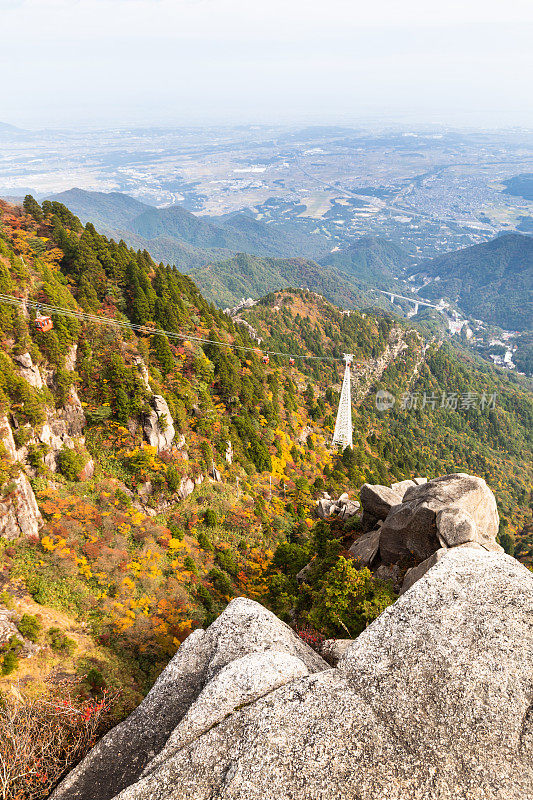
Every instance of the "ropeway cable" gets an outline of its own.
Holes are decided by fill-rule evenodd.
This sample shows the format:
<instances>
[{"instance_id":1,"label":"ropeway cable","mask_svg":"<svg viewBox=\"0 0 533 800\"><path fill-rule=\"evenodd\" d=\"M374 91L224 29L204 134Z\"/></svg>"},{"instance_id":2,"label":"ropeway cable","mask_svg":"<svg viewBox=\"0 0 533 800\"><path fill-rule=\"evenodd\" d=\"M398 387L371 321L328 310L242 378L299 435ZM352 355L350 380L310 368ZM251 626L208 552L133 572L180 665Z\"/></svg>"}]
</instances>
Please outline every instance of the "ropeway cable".
<instances>
[{"instance_id":1,"label":"ropeway cable","mask_svg":"<svg viewBox=\"0 0 533 800\"><path fill-rule=\"evenodd\" d=\"M158 328L154 328L120 320L116 320L109 317L95 315L84 312L46 304L37 301L18 298L0 293L0 302L24 308L29 307L40 309L51 314L57 314L89 322L109 325L120 328L133 330L152 335L164 335L168 337L185 341L194 341L202 344L207 343L216 346L251 352L259 352L265 355L304 360L327 361L341 361L342 359L335 357L290 354L278 351L263 350L259 347L250 347L217 341L201 337L173 332Z\"/></svg>"}]
</instances>

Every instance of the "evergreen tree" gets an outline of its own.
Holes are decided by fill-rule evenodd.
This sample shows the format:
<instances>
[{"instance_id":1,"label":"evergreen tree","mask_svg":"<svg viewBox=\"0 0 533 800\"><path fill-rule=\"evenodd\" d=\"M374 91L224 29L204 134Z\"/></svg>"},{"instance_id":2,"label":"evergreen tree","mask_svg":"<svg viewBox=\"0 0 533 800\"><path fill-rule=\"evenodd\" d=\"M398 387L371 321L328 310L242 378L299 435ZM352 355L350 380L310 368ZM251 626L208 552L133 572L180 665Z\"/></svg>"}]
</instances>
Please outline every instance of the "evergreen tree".
<instances>
[{"instance_id":1,"label":"evergreen tree","mask_svg":"<svg viewBox=\"0 0 533 800\"><path fill-rule=\"evenodd\" d=\"M23 210L39 223L43 220L43 213L41 207L37 202L32 195L26 195L23 202Z\"/></svg>"}]
</instances>

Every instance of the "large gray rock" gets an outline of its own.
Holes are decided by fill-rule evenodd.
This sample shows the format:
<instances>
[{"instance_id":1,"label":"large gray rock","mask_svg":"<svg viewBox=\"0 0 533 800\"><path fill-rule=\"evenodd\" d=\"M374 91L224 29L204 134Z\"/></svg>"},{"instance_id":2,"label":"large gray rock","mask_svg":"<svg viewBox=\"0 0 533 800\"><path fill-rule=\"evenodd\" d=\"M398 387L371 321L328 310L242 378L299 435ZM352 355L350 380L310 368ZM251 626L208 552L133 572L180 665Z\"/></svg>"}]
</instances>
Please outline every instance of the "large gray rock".
<instances>
[{"instance_id":1,"label":"large gray rock","mask_svg":"<svg viewBox=\"0 0 533 800\"><path fill-rule=\"evenodd\" d=\"M186 476L180 480L180 486L178 490L178 496L182 499L186 499L194 491L195 487L195 482L189 477Z\"/></svg>"},{"instance_id":2,"label":"large gray rock","mask_svg":"<svg viewBox=\"0 0 533 800\"><path fill-rule=\"evenodd\" d=\"M385 520L392 507L402 502L403 492L394 490L389 487L380 485L373 485L366 483L361 487L360 496L361 504L365 512L378 519Z\"/></svg>"},{"instance_id":3,"label":"large gray rock","mask_svg":"<svg viewBox=\"0 0 533 800\"><path fill-rule=\"evenodd\" d=\"M0 415L0 442L6 450L5 456L7 460L13 462L17 461L17 449L12 430L6 415Z\"/></svg>"},{"instance_id":4,"label":"large gray rock","mask_svg":"<svg viewBox=\"0 0 533 800\"><path fill-rule=\"evenodd\" d=\"M22 638L14 621L16 616L15 612L9 610L3 606L0 605L0 647L6 643L13 635L20 639Z\"/></svg>"},{"instance_id":5,"label":"large gray rock","mask_svg":"<svg viewBox=\"0 0 533 800\"><path fill-rule=\"evenodd\" d=\"M402 503L391 509L382 527L380 539L380 555L384 564L396 563L406 556L418 560L425 560L441 547L451 547L471 541L476 542L490 549L500 549L496 543L499 521L495 497L483 479L461 473L436 478L424 484L407 488Z\"/></svg>"},{"instance_id":6,"label":"large gray rock","mask_svg":"<svg viewBox=\"0 0 533 800\"><path fill-rule=\"evenodd\" d=\"M14 540L22 536L35 539L39 537L39 531L44 523L40 513L33 489L27 477L22 471L3 487L3 497L0 493L0 537L9 540ZM18 455L12 430L6 415L1 415L0 420L0 444L4 446L7 463L12 462L16 464Z\"/></svg>"},{"instance_id":7,"label":"large gray rock","mask_svg":"<svg viewBox=\"0 0 533 800\"><path fill-rule=\"evenodd\" d=\"M258 653L254 652L236 659L224 666L206 686L180 723L171 735L162 751L147 766L145 773L150 773L185 746L224 720L227 716L245 705L249 704L277 688L297 679L310 674L308 667L296 655L274 650Z\"/></svg>"},{"instance_id":8,"label":"large gray rock","mask_svg":"<svg viewBox=\"0 0 533 800\"><path fill-rule=\"evenodd\" d=\"M351 556L359 562L360 566L365 567L371 566L378 554L380 538L380 528L376 529L364 534L357 539L351 546L348 551Z\"/></svg>"},{"instance_id":9,"label":"large gray rock","mask_svg":"<svg viewBox=\"0 0 533 800\"><path fill-rule=\"evenodd\" d=\"M342 504L338 513L338 518L343 521L345 521L355 516L359 512L360 508L360 504L356 501L347 500L346 502Z\"/></svg>"},{"instance_id":10,"label":"large gray rock","mask_svg":"<svg viewBox=\"0 0 533 800\"><path fill-rule=\"evenodd\" d=\"M158 452L170 450L175 434L174 422L166 401L161 395L153 395L150 402L153 409L149 413L144 415L144 421L143 428L146 439L150 446L156 447Z\"/></svg>"},{"instance_id":11,"label":"large gray rock","mask_svg":"<svg viewBox=\"0 0 533 800\"><path fill-rule=\"evenodd\" d=\"M9 540L14 540L20 537L32 539L38 539L43 522L32 487L26 475L21 473L8 484L9 491L0 501L0 537Z\"/></svg>"},{"instance_id":12,"label":"large gray rock","mask_svg":"<svg viewBox=\"0 0 533 800\"><path fill-rule=\"evenodd\" d=\"M393 483L391 485L392 490L399 494L403 497L408 488L414 486L423 484L427 482L427 478L415 477L417 478L403 480L399 482Z\"/></svg>"},{"instance_id":13,"label":"large gray rock","mask_svg":"<svg viewBox=\"0 0 533 800\"><path fill-rule=\"evenodd\" d=\"M68 434L71 436L80 436L86 425L86 417L78 394L75 387L71 387L67 403L60 413L61 417L66 423Z\"/></svg>"},{"instance_id":14,"label":"large gray rock","mask_svg":"<svg viewBox=\"0 0 533 800\"><path fill-rule=\"evenodd\" d=\"M356 501L350 500L348 493L341 494L337 501L332 500L328 493L323 493L323 496L317 500L317 514L320 518L325 520L331 517L335 517L342 521L346 521L355 515L360 510L360 504Z\"/></svg>"},{"instance_id":15,"label":"large gray rock","mask_svg":"<svg viewBox=\"0 0 533 800\"><path fill-rule=\"evenodd\" d=\"M335 502L328 498L320 498L317 502L317 513L320 519L326 520L332 515L332 511L336 506Z\"/></svg>"},{"instance_id":16,"label":"large gray rock","mask_svg":"<svg viewBox=\"0 0 533 800\"><path fill-rule=\"evenodd\" d=\"M421 578L448 552L448 548L440 548L428 558L416 566L408 570L405 574L401 589L401 593L403 593L413 585L417 581Z\"/></svg>"},{"instance_id":17,"label":"large gray rock","mask_svg":"<svg viewBox=\"0 0 533 800\"><path fill-rule=\"evenodd\" d=\"M14 355L13 359L18 366L21 376L32 386L38 389L42 389L44 384L38 366L34 365L30 354L28 352L18 355Z\"/></svg>"},{"instance_id":18,"label":"large gray rock","mask_svg":"<svg viewBox=\"0 0 533 800\"><path fill-rule=\"evenodd\" d=\"M232 601L207 631L195 630L185 641L140 706L122 723L107 734L61 784L52 796L56 800L110 800L125 787L136 781L154 758L168 745L169 753L182 742L199 737L210 727L204 728L202 721L211 720L210 726L215 726L239 705L249 703L287 681L325 669L329 666L287 626L259 604L244 597Z\"/></svg>"},{"instance_id":19,"label":"large gray rock","mask_svg":"<svg viewBox=\"0 0 533 800\"><path fill-rule=\"evenodd\" d=\"M301 644L250 601L237 601L205 633L195 632L182 647L188 649L186 662L203 664L189 673L201 674L206 706L202 706L198 690L189 707L187 726L175 728L166 751L147 762L143 775L117 796L121 800L364 800L533 800L533 718L531 696L533 681L533 576L510 556L459 546L451 550L350 645L336 668L323 670L322 663L305 664L312 674L292 677L286 684L266 691L257 699L234 706L262 678L248 674L241 687L238 665L223 673L224 666L244 656L246 647L265 655L274 636L275 650L301 659ZM100 791L99 773L91 768L91 754L74 772L86 777L82 792L67 778L53 797L73 800L105 800L113 796L111 786ZM118 739L115 728L97 747L112 776L118 762L127 762L135 742ZM154 719L147 705L143 717L128 723L131 738L143 738L144 729L161 730L160 718ZM176 677L180 651L167 670L174 671L173 688L180 692ZM170 691L166 701L176 705L179 701ZM202 721L204 715L214 723L208 728Z\"/></svg>"},{"instance_id":20,"label":"large gray rock","mask_svg":"<svg viewBox=\"0 0 533 800\"><path fill-rule=\"evenodd\" d=\"M391 488L396 492L402 495L402 498L406 490L411 487L416 485L412 479L408 479L397 482L391 484Z\"/></svg>"},{"instance_id":21,"label":"large gray rock","mask_svg":"<svg viewBox=\"0 0 533 800\"><path fill-rule=\"evenodd\" d=\"M64 448L74 449L75 443L69 432L69 428L66 420L58 417L55 412L47 412L47 420L42 426L40 431L37 436L39 443L47 445L48 450L43 459L44 463L52 472L57 472L59 465L59 453Z\"/></svg>"},{"instance_id":22,"label":"large gray rock","mask_svg":"<svg viewBox=\"0 0 533 800\"><path fill-rule=\"evenodd\" d=\"M209 474L212 479L217 482L221 482L222 480L222 475L220 471L214 466L210 470Z\"/></svg>"}]
</instances>

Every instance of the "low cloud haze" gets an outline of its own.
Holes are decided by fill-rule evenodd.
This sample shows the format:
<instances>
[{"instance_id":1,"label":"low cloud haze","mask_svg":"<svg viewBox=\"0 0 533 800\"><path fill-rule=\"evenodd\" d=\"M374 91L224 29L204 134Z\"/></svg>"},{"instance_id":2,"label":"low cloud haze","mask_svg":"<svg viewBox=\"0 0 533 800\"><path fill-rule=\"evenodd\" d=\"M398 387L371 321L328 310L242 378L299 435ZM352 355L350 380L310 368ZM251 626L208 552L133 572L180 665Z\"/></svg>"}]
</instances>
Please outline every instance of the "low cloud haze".
<instances>
[{"instance_id":1,"label":"low cloud haze","mask_svg":"<svg viewBox=\"0 0 533 800\"><path fill-rule=\"evenodd\" d=\"M373 4L335 0L325 3L273 0L267 4L227 0L0 0L3 36L0 60L5 78L2 88L0 120L22 126L137 125L174 125L199 123L290 122L351 122L378 117L401 121L492 126L533 125L533 111L529 98L533 61L533 5L529 2L480 2L439 4L408 0Z\"/></svg>"}]
</instances>

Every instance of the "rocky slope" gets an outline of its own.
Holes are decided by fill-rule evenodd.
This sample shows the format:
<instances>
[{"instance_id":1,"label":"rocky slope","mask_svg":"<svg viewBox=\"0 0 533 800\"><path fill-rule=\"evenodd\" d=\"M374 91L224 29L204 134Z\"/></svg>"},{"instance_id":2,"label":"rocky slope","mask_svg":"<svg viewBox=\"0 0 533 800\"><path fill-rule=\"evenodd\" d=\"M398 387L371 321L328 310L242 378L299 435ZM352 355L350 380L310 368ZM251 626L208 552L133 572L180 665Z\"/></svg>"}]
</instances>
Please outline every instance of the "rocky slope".
<instances>
[{"instance_id":1,"label":"rocky slope","mask_svg":"<svg viewBox=\"0 0 533 800\"><path fill-rule=\"evenodd\" d=\"M108 734L55 792L53 800L83 800L119 798L123 800L209 800L245 800L291 798L341 800L390 800L472 798L501 800L533 798L531 686L533 677L533 580L529 571L509 556L463 546L450 551L350 645L336 667L329 668L281 622L255 602L236 598L208 631L196 631L187 639L144 702L128 720Z\"/></svg>"},{"instance_id":2,"label":"rocky slope","mask_svg":"<svg viewBox=\"0 0 533 800\"><path fill-rule=\"evenodd\" d=\"M365 515L385 520L378 526L377 557L390 565L390 530L396 545L396 560L408 554L420 563L406 574L402 596L382 613L357 639L326 643L323 650L333 668L274 615L252 600L236 598L207 630L197 630L188 637L144 701L126 721L108 733L56 790L52 800L119 800L245 800L289 798L307 800L443 799L507 800L533 797L533 722L531 696L533 673L533 576L494 542L498 519L494 497L483 480L467 475L451 475L425 483L405 481L390 488L366 485L360 495Z\"/></svg>"},{"instance_id":3,"label":"rocky slope","mask_svg":"<svg viewBox=\"0 0 533 800\"><path fill-rule=\"evenodd\" d=\"M429 481L424 478L417 478L396 483L390 486L364 484L360 493L362 508L362 533L350 547L349 554L363 566L372 568L379 578L392 580L398 589L406 590L440 559L452 547L464 546L502 553L502 547L496 542L499 526L499 517L494 496L483 479L462 473L443 476ZM326 502L319 501L322 516L330 512Z\"/></svg>"}]
</instances>

